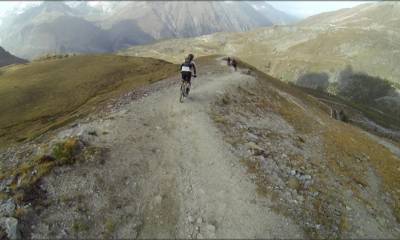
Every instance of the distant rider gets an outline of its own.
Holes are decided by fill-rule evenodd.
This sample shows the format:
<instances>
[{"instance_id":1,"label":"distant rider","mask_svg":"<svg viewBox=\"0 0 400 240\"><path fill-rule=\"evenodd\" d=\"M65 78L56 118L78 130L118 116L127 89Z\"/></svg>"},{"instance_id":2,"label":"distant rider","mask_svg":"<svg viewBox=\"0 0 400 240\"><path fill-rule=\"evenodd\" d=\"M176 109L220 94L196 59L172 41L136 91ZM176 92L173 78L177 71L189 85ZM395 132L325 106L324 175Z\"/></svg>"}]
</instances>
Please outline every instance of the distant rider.
<instances>
[{"instance_id":1,"label":"distant rider","mask_svg":"<svg viewBox=\"0 0 400 240\"><path fill-rule=\"evenodd\" d=\"M231 65L233 66L235 71L237 70L237 61L233 58L231 61Z\"/></svg>"},{"instance_id":2,"label":"distant rider","mask_svg":"<svg viewBox=\"0 0 400 240\"><path fill-rule=\"evenodd\" d=\"M230 66L231 64L231 58L229 56L227 59L227 65Z\"/></svg>"},{"instance_id":3,"label":"distant rider","mask_svg":"<svg viewBox=\"0 0 400 240\"><path fill-rule=\"evenodd\" d=\"M191 85L191 78L193 74L193 77L197 77L196 74L196 66L193 60L194 59L194 55L193 54L189 54L185 59L185 62L181 64L180 69L181 69L182 79L184 81L190 82L189 83L189 87L187 90L187 94L189 93Z\"/></svg>"}]
</instances>

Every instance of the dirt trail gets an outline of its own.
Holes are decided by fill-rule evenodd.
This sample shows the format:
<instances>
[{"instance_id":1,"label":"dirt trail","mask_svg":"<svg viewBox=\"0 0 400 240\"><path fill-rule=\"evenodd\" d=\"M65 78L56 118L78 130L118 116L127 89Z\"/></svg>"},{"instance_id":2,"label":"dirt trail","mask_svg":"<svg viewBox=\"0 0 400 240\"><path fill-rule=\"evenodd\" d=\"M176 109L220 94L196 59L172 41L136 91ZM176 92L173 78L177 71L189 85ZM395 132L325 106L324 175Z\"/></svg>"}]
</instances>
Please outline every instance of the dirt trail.
<instances>
[{"instance_id":1,"label":"dirt trail","mask_svg":"<svg viewBox=\"0 0 400 240\"><path fill-rule=\"evenodd\" d=\"M290 220L271 211L268 200L256 196L256 187L246 173L244 166L240 165L239 159L233 155L209 117L209 104L220 94L229 88L252 82L254 78L221 66L217 62L215 66L198 66L202 72L194 81L190 97L182 104L178 102L178 85L155 92L146 97L125 106L110 119L94 122L81 127L109 132L91 140L96 144L110 149L110 158L106 163L102 175L112 187L108 187L109 194L117 194L123 198L136 197L129 203L136 202L136 210L142 219L140 226L134 233L127 227L117 230L116 237L130 237L135 234L142 238L298 238L303 236L302 230ZM136 225L123 222L123 227ZM120 187L120 181L128 183Z\"/></svg>"},{"instance_id":2,"label":"dirt trail","mask_svg":"<svg viewBox=\"0 0 400 240\"><path fill-rule=\"evenodd\" d=\"M303 238L309 236L304 233L312 227L321 228L320 223L315 219L313 201L328 199L320 189L300 192L296 190L300 183L305 184L319 179L310 163L302 162L303 166L291 165L289 153L303 154L310 160L315 152L313 138L300 138L293 128L277 115L270 113L257 118L242 109L254 106L229 104L229 108L223 105L223 115L235 124L236 133L226 128L217 128L211 116L216 117L213 103L226 99L226 94L232 100L241 89L258 88L260 83L243 68L236 72L224 65L220 59L199 62L199 78L194 79L191 93L184 103L179 103L179 77L167 79L131 94L136 99L122 97L114 104L108 106L110 113L91 116L58 132L54 138L55 142L76 135L103 154L93 154L74 165L57 168L43 180L40 187L46 194L46 202L34 207L36 212L24 222L30 228L24 232L32 238L222 238ZM391 237L387 230L397 226L389 208L380 198L376 201L381 208L368 210L347 191L345 205L348 218L353 225L349 236L364 236ZM270 148L272 157L258 158L264 161L266 167L263 171L271 179L264 183L278 194L273 203L264 195L258 194L257 176L247 172L247 168L243 162L248 149L226 143L227 131L242 136L241 130L248 131L251 125L256 138L264 138L261 147ZM334 229L337 218L331 217L343 206L331 203L321 210L328 221L327 230ZM381 196L378 190L379 182L370 181L372 188L366 198ZM275 89L284 97L300 108L307 108L287 94ZM279 206L292 211L291 218L275 213ZM379 224L372 221L377 211L385 211L378 218ZM258 130L260 125L267 125L268 136ZM336 188L337 181L329 180L333 183L322 187ZM329 169L319 163L325 173L332 174ZM266 93L261 88L255 98ZM251 144L247 136L242 144ZM304 171L303 175L298 176L298 169ZM240 124L242 116L247 125ZM293 147L299 141L305 144ZM249 99L251 94L240 97ZM283 139L276 136L289 135ZM282 206L277 205L275 201L280 201Z\"/></svg>"}]
</instances>

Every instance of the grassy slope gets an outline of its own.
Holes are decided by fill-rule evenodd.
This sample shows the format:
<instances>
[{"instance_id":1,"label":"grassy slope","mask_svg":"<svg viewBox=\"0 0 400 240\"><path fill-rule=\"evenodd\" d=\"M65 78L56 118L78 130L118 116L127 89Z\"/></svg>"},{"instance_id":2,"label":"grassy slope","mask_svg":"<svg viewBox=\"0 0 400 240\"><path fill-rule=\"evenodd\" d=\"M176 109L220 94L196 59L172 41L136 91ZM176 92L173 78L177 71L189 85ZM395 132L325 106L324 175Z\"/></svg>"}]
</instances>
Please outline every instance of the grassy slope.
<instances>
[{"instance_id":1,"label":"grassy slope","mask_svg":"<svg viewBox=\"0 0 400 240\"><path fill-rule=\"evenodd\" d=\"M101 102L137 87L165 78L176 72L176 66L165 61L148 58L128 57L109 55L91 55L87 56L77 56L61 59L35 62L31 64L0 68L0 113L0 146L20 140L33 137L51 128L55 127L90 111Z\"/></svg>"},{"instance_id":2,"label":"grassy slope","mask_svg":"<svg viewBox=\"0 0 400 240\"><path fill-rule=\"evenodd\" d=\"M400 178L398 174L398 169L400 169L400 159L396 156L388 149L381 146L365 135L359 128L337 121L330 119L325 106L309 96L298 87L294 86L289 86L259 72L257 73L262 76L271 84L297 98L302 100L308 106L310 111L314 116L318 116L325 124L321 125L315 119L304 117L304 112L299 107L292 104L281 104L278 109L279 113L300 132L305 132L323 135L325 153L332 170L339 176L344 175L350 179L358 179L362 182L366 181L367 173L364 169L368 166L372 166L378 175L382 180L384 190L390 193L394 199L393 207L393 211L399 222L400 220L400 191ZM365 154L368 158L368 163L360 164L356 157L361 154ZM357 183L357 181L348 183L352 185ZM365 168L360 171L361 167ZM277 100L282 101L282 99Z\"/></svg>"},{"instance_id":3,"label":"grassy slope","mask_svg":"<svg viewBox=\"0 0 400 240\"><path fill-rule=\"evenodd\" d=\"M287 26L285 27L261 28L243 33L219 33L195 38L167 40L144 46L137 46L121 51L119 53L135 56L142 56L159 58L174 62L180 62L189 51L197 56L201 56L213 54L234 55L251 64L264 72L287 81L295 81L302 74L309 72L326 72L333 76L349 64L357 71L362 71L371 75L383 77L394 83L399 83L400 71L396 63L400 61L400 52L395 49L400 49L399 36L396 29L390 28L379 30L357 28L337 29L324 30L295 26ZM266 67L270 63L270 68Z\"/></svg>"},{"instance_id":4,"label":"grassy slope","mask_svg":"<svg viewBox=\"0 0 400 240\"><path fill-rule=\"evenodd\" d=\"M236 104L243 104L244 113L239 111L241 114L252 115L246 111L257 113L264 111L279 114L296 130L296 134L312 137L317 136L321 139L319 146L322 150L322 159L311 159L307 161L315 161L317 185L314 185L321 194L316 202L311 202L315 208L306 210L313 213L317 222L327 224L332 220L332 215L327 214L327 208L320 205L319 201L326 203L331 200L335 202L342 202L342 195L346 188L354 190L354 197L376 208L374 200L369 199L362 195L363 188L367 188L369 192L373 188L368 179L368 169L372 168L382 182L380 191L389 193L393 199L391 206L395 217L400 222L400 180L398 173L400 166L400 159L389 150L371 139L360 128L330 118L327 106L308 94L298 87L278 80L260 71L248 64L239 61L239 65L250 68L259 81L259 86L249 89L252 94L245 94L243 98L239 95L232 96L235 100L232 108L224 109L231 114L240 107ZM325 185L324 181L328 181L331 174L335 177L335 181L340 184L341 188L337 189L337 193L332 190L337 187L336 183L326 182L331 185ZM344 233L347 226L345 221L340 220L340 234ZM263 185L265 177L259 175L261 188L268 189L269 185ZM229 127L226 116L221 115L219 120ZM287 94L291 98L286 97L274 89ZM306 108L299 107L295 102L303 104ZM364 156L364 160L360 162L360 156ZM304 166L304 162L299 162L300 166ZM317 235L310 235L314 237L322 237ZM322 160L325 167L321 167Z\"/></svg>"}]
</instances>

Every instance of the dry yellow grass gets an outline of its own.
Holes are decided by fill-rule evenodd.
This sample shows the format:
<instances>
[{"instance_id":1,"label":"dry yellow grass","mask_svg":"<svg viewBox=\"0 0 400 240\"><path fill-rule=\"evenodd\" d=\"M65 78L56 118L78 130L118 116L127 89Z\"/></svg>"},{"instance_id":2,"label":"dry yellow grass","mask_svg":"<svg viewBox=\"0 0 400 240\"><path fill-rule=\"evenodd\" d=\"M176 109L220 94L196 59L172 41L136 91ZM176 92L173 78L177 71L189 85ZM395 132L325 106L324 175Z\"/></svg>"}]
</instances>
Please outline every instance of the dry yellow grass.
<instances>
[{"instance_id":1,"label":"dry yellow grass","mask_svg":"<svg viewBox=\"0 0 400 240\"><path fill-rule=\"evenodd\" d=\"M359 184L367 188L368 183L365 177L368 166L372 166L382 181L383 190L389 192L394 199L395 204L393 208L396 218L400 221L400 163L400 159L389 150L372 140L358 129L347 125L339 124L334 127L327 129L324 134L325 143L324 146L326 150L328 161L330 161L332 168L338 174L343 174L353 180L351 184ZM364 158L367 162L359 161L360 157Z\"/></svg>"},{"instance_id":2,"label":"dry yellow grass","mask_svg":"<svg viewBox=\"0 0 400 240\"><path fill-rule=\"evenodd\" d=\"M392 211L400 222L400 203L400 159L387 149L368 136L358 127L329 118L329 107L294 85L284 83L261 72L246 63L240 62L242 66L249 68L258 81L257 85L244 88L217 101L213 111L216 116L214 120L225 133L225 137L232 146L242 145L247 141L242 137L246 134L232 132L230 128L234 123L235 115L249 118L254 117L262 119L266 113L272 112L280 116L295 129L295 134L275 138L264 132L263 136L267 138L269 142L274 142L279 146L281 140L293 140L294 144L299 143L300 150L304 144L309 153L305 155L284 153L291 159L288 164L291 169L299 169L303 167L308 170L312 170L312 176L316 183L305 191L318 193L317 197L307 198L300 208L301 216L291 213L287 205L279 203L283 197L270 189L274 184L262 168L259 161L253 158L245 158L240 161L247 166L248 172L256 176L255 181L259 193L270 196L275 204L274 209L281 214L288 215L302 221L309 220L315 224L320 224L329 231L320 231L308 226L304 229L309 237L316 238L326 237L331 238L345 236L352 228L353 223L349 222L346 209L348 202L345 194L347 190L352 190L354 201L359 201L367 207L375 209L380 200L368 199L367 195L380 198L379 194L388 192L393 199ZM303 141L296 139L297 135L304 137ZM375 173L378 178L370 177ZM224 99L230 104L224 104ZM376 182L381 183L377 188ZM331 101L335 101L335 97L332 97ZM339 103L346 104L339 99ZM297 189L296 183L292 184ZM353 108L350 104L347 108ZM286 139L290 136L294 139ZM332 209L338 212L338 216Z\"/></svg>"},{"instance_id":3,"label":"dry yellow grass","mask_svg":"<svg viewBox=\"0 0 400 240\"><path fill-rule=\"evenodd\" d=\"M177 66L164 61L150 58L128 57L109 55L82 55L59 59L55 59L44 61L39 61L24 65L1 68L0 81L0 131L0 146L32 138L46 131L60 126L74 119L84 116L95 108L109 99L120 95L135 88L166 78L177 72Z\"/></svg>"}]
</instances>

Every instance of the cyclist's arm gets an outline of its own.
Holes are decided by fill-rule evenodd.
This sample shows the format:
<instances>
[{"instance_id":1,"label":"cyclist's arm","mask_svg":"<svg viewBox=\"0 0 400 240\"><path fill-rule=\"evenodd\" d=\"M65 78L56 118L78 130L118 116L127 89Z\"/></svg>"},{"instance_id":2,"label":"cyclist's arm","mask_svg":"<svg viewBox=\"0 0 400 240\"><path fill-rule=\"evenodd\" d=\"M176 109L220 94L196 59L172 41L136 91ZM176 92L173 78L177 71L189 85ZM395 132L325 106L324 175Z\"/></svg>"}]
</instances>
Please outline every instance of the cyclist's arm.
<instances>
[{"instance_id":1,"label":"cyclist's arm","mask_svg":"<svg viewBox=\"0 0 400 240\"><path fill-rule=\"evenodd\" d=\"M193 70L194 75L196 75L196 66L194 62L192 62Z\"/></svg>"}]
</instances>

